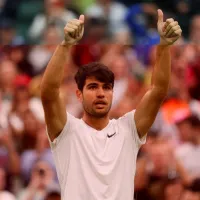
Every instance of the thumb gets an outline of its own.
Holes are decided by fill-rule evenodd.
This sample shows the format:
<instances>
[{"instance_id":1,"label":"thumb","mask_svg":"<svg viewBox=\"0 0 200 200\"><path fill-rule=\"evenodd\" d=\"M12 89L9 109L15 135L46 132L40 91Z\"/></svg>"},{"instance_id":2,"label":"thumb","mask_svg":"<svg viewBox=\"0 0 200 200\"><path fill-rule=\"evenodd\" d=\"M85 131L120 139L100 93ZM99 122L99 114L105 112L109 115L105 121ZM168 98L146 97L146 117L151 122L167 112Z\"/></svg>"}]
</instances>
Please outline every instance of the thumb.
<instances>
[{"instance_id":1,"label":"thumb","mask_svg":"<svg viewBox=\"0 0 200 200\"><path fill-rule=\"evenodd\" d=\"M83 22L83 24L85 20L85 16L84 15L80 15L79 20Z\"/></svg>"},{"instance_id":2,"label":"thumb","mask_svg":"<svg viewBox=\"0 0 200 200\"><path fill-rule=\"evenodd\" d=\"M163 21L163 13L161 9L158 9L158 23L162 23Z\"/></svg>"}]
</instances>

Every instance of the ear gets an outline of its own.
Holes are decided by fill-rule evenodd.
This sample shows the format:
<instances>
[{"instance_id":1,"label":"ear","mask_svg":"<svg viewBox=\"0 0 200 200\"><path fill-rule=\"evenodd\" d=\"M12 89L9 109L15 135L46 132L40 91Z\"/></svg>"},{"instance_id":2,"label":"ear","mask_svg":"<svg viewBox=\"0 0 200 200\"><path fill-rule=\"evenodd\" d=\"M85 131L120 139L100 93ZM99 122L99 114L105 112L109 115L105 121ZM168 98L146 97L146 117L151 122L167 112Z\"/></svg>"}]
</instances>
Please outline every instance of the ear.
<instances>
[{"instance_id":1,"label":"ear","mask_svg":"<svg viewBox=\"0 0 200 200\"><path fill-rule=\"evenodd\" d=\"M77 98L81 103L82 101L83 98L82 97L82 92L78 89L77 88L76 93Z\"/></svg>"}]
</instances>

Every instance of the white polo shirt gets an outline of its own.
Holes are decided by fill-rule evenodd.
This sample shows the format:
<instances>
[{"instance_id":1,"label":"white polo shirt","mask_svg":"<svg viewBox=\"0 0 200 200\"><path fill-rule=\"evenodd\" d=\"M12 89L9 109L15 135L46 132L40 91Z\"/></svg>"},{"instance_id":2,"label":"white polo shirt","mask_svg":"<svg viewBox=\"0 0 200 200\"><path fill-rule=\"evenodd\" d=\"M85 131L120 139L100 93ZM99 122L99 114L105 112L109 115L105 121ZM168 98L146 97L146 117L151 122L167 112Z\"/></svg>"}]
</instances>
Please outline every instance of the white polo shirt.
<instances>
[{"instance_id":1,"label":"white polo shirt","mask_svg":"<svg viewBox=\"0 0 200 200\"><path fill-rule=\"evenodd\" d=\"M108 125L103 130L99 131L87 125L82 119L78 119L67 113L67 122L61 134L52 142L50 142L53 155L61 188L61 192L62 200L133 200L134 192L134 179L136 168L136 160L139 148L146 140L145 136L141 141L137 132L134 120L134 111L133 111L116 120L110 120Z\"/></svg>"}]
</instances>

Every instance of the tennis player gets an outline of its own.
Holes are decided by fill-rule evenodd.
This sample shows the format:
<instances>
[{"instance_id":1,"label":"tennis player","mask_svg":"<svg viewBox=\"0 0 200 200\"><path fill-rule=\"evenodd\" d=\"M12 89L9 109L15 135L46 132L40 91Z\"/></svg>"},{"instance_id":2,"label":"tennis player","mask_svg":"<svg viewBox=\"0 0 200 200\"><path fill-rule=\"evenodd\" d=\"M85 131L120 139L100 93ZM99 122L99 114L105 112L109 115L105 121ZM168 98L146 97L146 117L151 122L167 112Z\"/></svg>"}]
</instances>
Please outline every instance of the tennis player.
<instances>
[{"instance_id":1,"label":"tennis player","mask_svg":"<svg viewBox=\"0 0 200 200\"><path fill-rule=\"evenodd\" d=\"M62 200L133 200L134 192L134 179L136 168L136 159L139 149L145 142L147 133L154 121L160 107L167 94L169 85L171 68L170 47L181 35L182 31L177 21L171 18L163 22L163 12L158 9L158 31L160 35L160 43L157 47L156 62L153 75L152 86L139 103L136 109L127 113L118 119L109 120L109 113L113 99L114 73L107 67L100 63L90 63L84 66L80 67L75 76L75 80L77 84L77 89L76 94L83 106L84 112L82 119L79 119L66 112L66 108L59 89L61 84L67 59L70 55L70 48L77 43L82 38L84 31L84 17L82 14L79 19L75 19L68 22L64 29L65 36L63 41L56 49L45 71L41 85L41 96L45 113L48 135L52 151L54 157L59 181L61 188L61 194Z\"/></svg>"}]
</instances>

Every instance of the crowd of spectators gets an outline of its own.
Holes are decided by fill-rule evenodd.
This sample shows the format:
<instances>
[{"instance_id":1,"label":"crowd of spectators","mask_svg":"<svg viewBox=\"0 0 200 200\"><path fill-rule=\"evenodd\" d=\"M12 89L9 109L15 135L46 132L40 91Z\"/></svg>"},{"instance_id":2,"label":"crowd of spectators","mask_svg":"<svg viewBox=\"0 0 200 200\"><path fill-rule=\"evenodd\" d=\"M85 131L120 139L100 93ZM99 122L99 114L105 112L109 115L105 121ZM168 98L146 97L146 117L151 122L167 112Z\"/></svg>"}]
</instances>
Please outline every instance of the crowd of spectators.
<instances>
[{"instance_id":1,"label":"crowd of spectators","mask_svg":"<svg viewBox=\"0 0 200 200\"><path fill-rule=\"evenodd\" d=\"M40 98L40 83L44 70L56 47L62 40L64 26L69 19L76 18L82 13L86 15L85 32L84 37L80 43L71 49L71 56L67 62L61 90L65 98L66 110L80 119L83 112L81 104L77 100L75 94L76 87L74 79L74 75L77 69L88 62L100 61L110 67L116 75L113 104L110 114L110 118L117 118L129 111L136 108L137 104L150 86L151 76L155 62L155 52L159 39L157 31L157 9L162 8L166 18L172 17L178 21L183 30L183 37L171 48L172 56L172 72L169 93L162 105L155 122L148 134L147 142L141 149L138 156L135 183L135 199L140 200L200 200L200 194L200 56L200 3L196 0L141 1L121 0L28 0L0 0L0 200L60 200L60 192L55 167L46 133L43 110Z\"/></svg>"}]
</instances>

